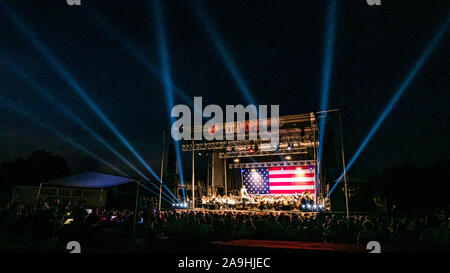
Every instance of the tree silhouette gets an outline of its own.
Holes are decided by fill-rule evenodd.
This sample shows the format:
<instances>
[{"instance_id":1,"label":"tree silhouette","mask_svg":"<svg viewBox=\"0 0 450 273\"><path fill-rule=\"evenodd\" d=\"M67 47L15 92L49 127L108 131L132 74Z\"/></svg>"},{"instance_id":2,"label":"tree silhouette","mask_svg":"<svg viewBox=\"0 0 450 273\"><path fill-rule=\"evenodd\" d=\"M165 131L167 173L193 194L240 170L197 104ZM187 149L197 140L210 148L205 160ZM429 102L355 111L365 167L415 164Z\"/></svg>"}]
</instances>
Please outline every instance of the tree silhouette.
<instances>
[{"instance_id":1,"label":"tree silhouette","mask_svg":"<svg viewBox=\"0 0 450 273\"><path fill-rule=\"evenodd\" d=\"M9 161L3 162L0 166L0 190L2 194L2 199L9 197L12 187L18 185L38 185L39 183L70 175L71 171L66 160L61 156L52 154L52 153L42 150L37 150L32 153L26 158L21 157L13 161Z\"/></svg>"}]
</instances>

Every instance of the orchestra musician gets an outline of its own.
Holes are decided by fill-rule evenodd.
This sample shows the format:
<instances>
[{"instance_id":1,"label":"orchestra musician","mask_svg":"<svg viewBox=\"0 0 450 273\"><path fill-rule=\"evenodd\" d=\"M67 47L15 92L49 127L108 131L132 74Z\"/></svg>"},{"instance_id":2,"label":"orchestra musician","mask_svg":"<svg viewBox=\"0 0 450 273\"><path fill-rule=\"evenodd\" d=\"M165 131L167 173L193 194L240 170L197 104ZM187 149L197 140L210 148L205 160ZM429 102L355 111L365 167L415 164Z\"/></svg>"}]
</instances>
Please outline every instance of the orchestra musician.
<instances>
[{"instance_id":1,"label":"orchestra musician","mask_svg":"<svg viewBox=\"0 0 450 273\"><path fill-rule=\"evenodd\" d=\"M241 189L241 198L243 203L243 207L245 207L245 203L248 199L249 198L248 195L247 190L244 184Z\"/></svg>"},{"instance_id":2,"label":"orchestra musician","mask_svg":"<svg viewBox=\"0 0 450 273\"><path fill-rule=\"evenodd\" d=\"M260 195L248 194L246 187L244 185L241 190L240 195L234 195L231 193L222 195L202 196L202 203L203 207L207 207L212 206L217 209L235 208L238 203L239 199L242 199L243 207L248 206L252 209L267 210L265 209L280 210L288 209L290 208L301 209L302 205L306 206L314 204L314 198L312 194L308 192L302 194L284 195Z\"/></svg>"}]
</instances>

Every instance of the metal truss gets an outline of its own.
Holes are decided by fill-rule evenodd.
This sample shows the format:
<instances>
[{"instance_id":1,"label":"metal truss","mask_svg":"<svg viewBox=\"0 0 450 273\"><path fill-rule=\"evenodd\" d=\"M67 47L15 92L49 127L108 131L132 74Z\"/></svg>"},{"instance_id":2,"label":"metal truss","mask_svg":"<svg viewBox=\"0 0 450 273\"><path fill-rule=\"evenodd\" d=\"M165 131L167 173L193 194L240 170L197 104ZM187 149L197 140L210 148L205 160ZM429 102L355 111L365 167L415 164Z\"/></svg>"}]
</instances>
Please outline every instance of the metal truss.
<instances>
[{"instance_id":1,"label":"metal truss","mask_svg":"<svg viewBox=\"0 0 450 273\"><path fill-rule=\"evenodd\" d=\"M261 162L241 163L237 163L229 164L229 169L236 168L251 168L270 167L291 166L315 165L316 164L315 160L301 160L299 161L281 161L265 162Z\"/></svg>"},{"instance_id":2,"label":"metal truss","mask_svg":"<svg viewBox=\"0 0 450 273\"><path fill-rule=\"evenodd\" d=\"M256 151L244 150L246 151L225 152L220 152L219 154L219 158L230 158L249 157L268 156L279 155L300 154L307 154L308 152L306 147L298 147L300 148L285 149L281 149L270 151L261 151L259 150L255 152Z\"/></svg>"},{"instance_id":3,"label":"metal truss","mask_svg":"<svg viewBox=\"0 0 450 273\"><path fill-rule=\"evenodd\" d=\"M194 151L211 150L221 150L245 146L249 146L261 144L268 144L271 142L267 140L256 139L258 140L240 140L222 141L208 142L194 143L194 145L190 144L182 144L182 151L192 151L194 148ZM312 137L308 136L291 135L289 136L284 136L280 137L280 145L290 143L288 142L296 143L300 146L305 146L313 145L313 141Z\"/></svg>"}]
</instances>

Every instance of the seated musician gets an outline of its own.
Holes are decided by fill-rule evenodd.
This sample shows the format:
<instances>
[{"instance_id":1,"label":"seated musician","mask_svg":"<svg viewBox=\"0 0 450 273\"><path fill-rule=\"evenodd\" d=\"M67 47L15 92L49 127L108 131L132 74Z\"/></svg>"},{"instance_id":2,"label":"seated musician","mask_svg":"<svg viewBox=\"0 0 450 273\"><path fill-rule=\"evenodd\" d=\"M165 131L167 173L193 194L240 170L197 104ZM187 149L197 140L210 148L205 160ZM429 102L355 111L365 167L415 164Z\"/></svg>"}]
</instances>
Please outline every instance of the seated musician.
<instances>
[{"instance_id":1,"label":"seated musician","mask_svg":"<svg viewBox=\"0 0 450 273\"><path fill-rule=\"evenodd\" d=\"M228 202L227 202L228 200L226 195L224 194L222 197L222 207L224 208L228 208Z\"/></svg>"},{"instance_id":2,"label":"seated musician","mask_svg":"<svg viewBox=\"0 0 450 273\"><path fill-rule=\"evenodd\" d=\"M214 194L209 198L209 202L210 206L214 206L215 208L216 200L216 195Z\"/></svg>"},{"instance_id":3,"label":"seated musician","mask_svg":"<svg viewBox=\"0 0 450 273\"><path fill-rule=\"evenodd\" d=\"M236 205L236 201L234 196L230 193L228 197L228 201L227 202L229 206L230 209L233 209Z\"/></svg>"},{"instance_id":4,"label":"seated musician","mask_svg":"<svg viewBox=\"0 0 450 273\"><path fill-rule=\"evenodd\" d=\"M265 209L269 209L273 207L274 199L269 196L265 196L264 201L264 207Z\"/></svg>"},{"instance_id":5,"label":"seated musician","mask_svg":"<svg viewBox=\"0 0 450 273\"><path fill-rule=\"evenodd\" d=\"M283 206L285 197L283 196L279 196L276 201L275 206L275 210L281 210Z\"/></svg>"},{"instance_id":6,"label":"seated musician","mask_svg":"<svg viewBox=\"0 0 450 273\"><path fill-rule=\"evenodd\" d=\"M289 197L285 197L284 199L283 197L282 208L285 208L289 206L291 202L291 198Z\"/></svg>"},{"instance_id":7,"label":"seated musician","mask_svg":"<svg viewBox=\"0 0 450 273\"><path fill-rule=\"evenodd\" d=\"M305 207L308 203L308 201L306 195L303 195L301 199L301 205L305 205Z\"/></svg>"},{"instance_id":8,"label":"seated musician","mask_svg":"<svg viewBox=\"0 0 450 273\"><path fill-rule=\"evenodd\" d=\"M257 206L257 202L256 199L257 201L257 196L255 195L250 195L249 198L249 203L251 207L251 208L255 208L256 204Z\"/></svg>"},{"instance_id":9,"label":"seated musician","mask_svg":"<svg viewBox=\"0 0 450 273\"><path fill-rule=\"evenodd\" d=\"M216 207L214 208L219 209L221 208L223 203L222 202L222 197L219 195L217 195L215 200L216 206Z\"/></svg>"},{"instance_id":10,"label":"seated musician","mask_svg":"<svg viewBox=\"0 0 450 273\"><path fill-rule=\"evenodd\" d=\"M206 196L202 196L202 208L204 209L206 207L207 203L207 197Z\"/></svg>"}]
</instances>

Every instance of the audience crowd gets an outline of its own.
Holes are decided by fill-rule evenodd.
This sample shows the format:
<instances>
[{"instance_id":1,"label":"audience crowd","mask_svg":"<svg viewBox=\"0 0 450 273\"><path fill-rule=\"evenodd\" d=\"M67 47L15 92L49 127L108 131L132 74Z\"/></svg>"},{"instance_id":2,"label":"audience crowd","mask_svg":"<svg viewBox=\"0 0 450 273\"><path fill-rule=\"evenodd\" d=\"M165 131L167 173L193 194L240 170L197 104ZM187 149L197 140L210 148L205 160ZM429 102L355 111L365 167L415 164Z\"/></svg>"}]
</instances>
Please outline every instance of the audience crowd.
<instances>
[{"instance_id":1,"label":"audience crowd","mask_svg":"<svg viewBox=\"0 0 450 273\"><path fill-rule=\"evenodd\" d=\"M444 211L432 212L423 216L361 214L348 216L344 214L322 213L302 213L249 211L251 212L233 211L188 211L178 210L158 211L152 208L139 211L135 218L133 210L120 209L86 209L81 205L54 206L44 203L39 205L34 214L34 206L15 204L0 211L0 229L17 234L30 233L35 241L42 243L78 240L95 249L120 249L128 245L134 233L138 247L152 249L176 248L185 246L194 247L205 246L215 241L225 241L242 238L251 239L281 240L319 242L358 243L363 244L374 239L385 245L443 246L447 248L450 244L450 223L447 215ZM132 224L136 218L136 225Z\"/></svg>"}]
</instances>

